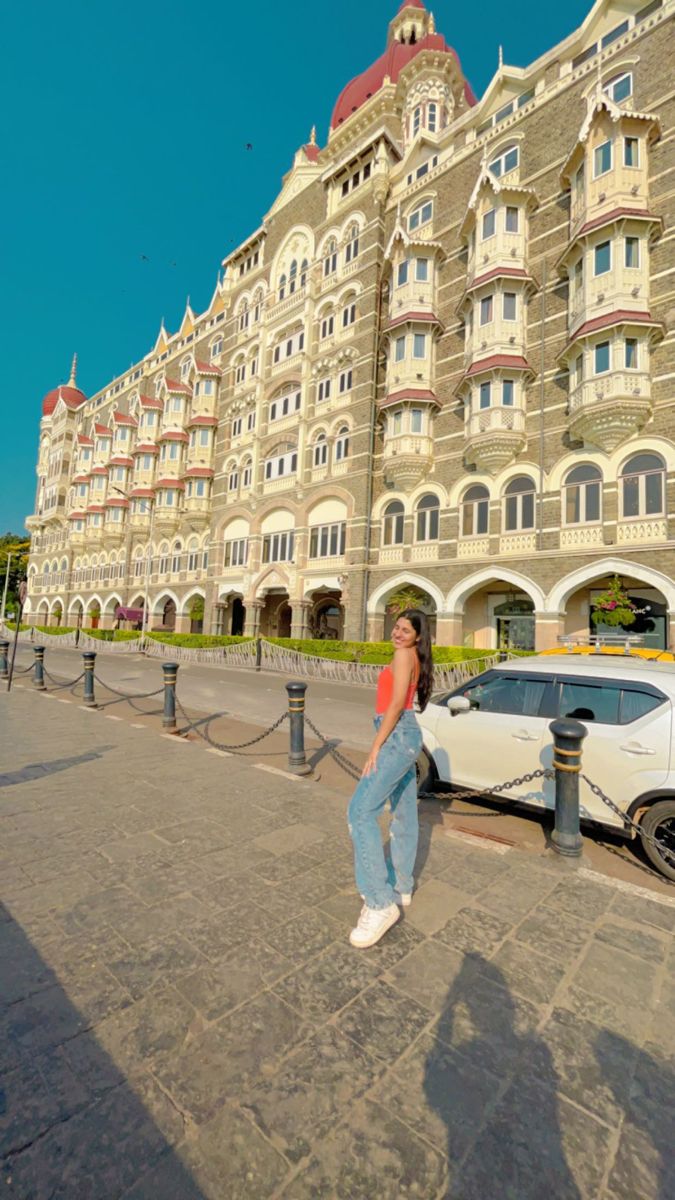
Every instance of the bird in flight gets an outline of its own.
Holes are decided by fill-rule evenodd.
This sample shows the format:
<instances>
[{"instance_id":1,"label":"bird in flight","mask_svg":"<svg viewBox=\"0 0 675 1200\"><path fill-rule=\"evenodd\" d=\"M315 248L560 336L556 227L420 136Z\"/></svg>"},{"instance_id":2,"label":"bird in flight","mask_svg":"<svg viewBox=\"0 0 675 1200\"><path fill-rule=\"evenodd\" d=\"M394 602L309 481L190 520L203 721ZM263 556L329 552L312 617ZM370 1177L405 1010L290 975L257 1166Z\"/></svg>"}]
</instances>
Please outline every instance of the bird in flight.
<instances>
[{"instance_id":1,"label":"bird in flight","mask_svg":"<svg viewBox=\"0 0 675 1200\"><path fill-rule=\"evenodd\" d=\"M245 147L247 151L251 151L253 150L253 146L252 143L246 143L246 147Z\"/></svg>"},{"instance_id":2,"label":"bird in flight","mask_svg":"<svg viewBox=\"0 0 675 1200\"><path fill-rule=\"evenodd\" d=\"M147 255L141 254L140 257L142 261L144 261L149 262L150 260Z\"/></svg>"}]
</instances>

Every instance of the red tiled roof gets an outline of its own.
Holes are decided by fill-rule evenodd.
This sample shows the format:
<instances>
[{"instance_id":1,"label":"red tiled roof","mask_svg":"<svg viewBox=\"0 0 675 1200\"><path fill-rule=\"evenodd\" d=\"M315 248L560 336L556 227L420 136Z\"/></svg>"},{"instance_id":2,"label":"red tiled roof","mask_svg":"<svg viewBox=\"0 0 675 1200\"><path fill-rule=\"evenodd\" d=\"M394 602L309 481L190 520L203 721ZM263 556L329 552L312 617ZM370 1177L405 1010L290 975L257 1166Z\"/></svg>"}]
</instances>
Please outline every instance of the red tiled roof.
<instances>
[{"instance_id":1,"label":"red tiled roof","mask_svg":"<svg viewBox=\"0 0 675 1200\"><path fill-rule=\"evenodd\" d=\"M93 446L94 444L93 439L81 434L77 434L77 441L79 445Z\"/></svg>"},{"instance_id":2,"label":"red tiled roof","mask_svg":"<svg viewBox=\"0 0 675 1200\"><path fill-rule=\"evenodd\" d=\"M128 414L116 412L113 415L113 421L118 424L136 427L138 422Z\"/></svg>"},{"instance_id":3,"label":"red tiled roof","mask_svg":"<svg viewBox=\"0 0 675 1200\"><path fill-rule=\"evenodd\" d=\"M124 466L128 467L133 466L133 458L125 456L116 456L110 459L110 465L120 466Z\"/></svg>"},{"instance_id":4,"label":"red tiled roof","mask_svg":"<svg viewBox=\"0 0 675 1200\"><path fill-rule=\"evenodd\" d=\"M395 84L404 68L422 51L431 50L452 56L461 72L461 65L457 54L446 42L442 35L435 33L427 35L414 44L406 44L393 40L382 55L367 69L348 83L338 98L334 108L331 120L331 129L335 129L382 88L386 79ZM468 82L464 80L464 93L468 103L471 107L476 104L476 98Z\"/></svg>"},{"instance_id":5,"label":"red tiled roof","mask_svg":"<svg viewBox=\"0 0 675 1200\"><path fill-rule=\"evenodd\" d=\"M645 311L617 310L611 313L600 316L584 323L570 338L571 342L598 330L622 323L646 323L657 324L649 312Z\"/></svg>"},{"instance_id":6,"label":"red tiled roof","mask_svg":"<svg viewBox=\"0 0 675 1200\"><path fill-rule=\"evenodd\" d=\"M141 498L154 498L155 492L153 488L141 487L133 489L130 493L130 497Z\"/></svg>"},{"instance_id":7,"label":"red tiled roof","mask_svg":"<svg viewBox=\"0 0 675 1200\"><path fill-rule=\"evenodd\" d=\"M88 483L90 478L90 474L85 474L83 475L78 475L73 478L72 482L73 484L84 483Z\"/></svg>"},{"instance_id":8,"label":"red tiled roof","mask_svg":"<svg viewBox=\"0 0 675 1200\"><path fill-rule=\"evenodd\" d=\"M133 456L146 453L159 454L160 452L159 446L152 442L143 442L137 444L132 452Z\"/></svg>"},{"instance_id":9,"label":"red tiled roof","mask_svg":"<svg viewBox=\"0 0 675 1200\"><path fill-rule=\"evenodd\" d=\"M95 424L94 429L97 434L106 435L112 435L112 429L104 425L100 424Z\"/></svg>"},{"instance_id":10,"label":"red tiled roof","mask_svg":"<svg viewBox=\"0 0 675 1200\"><path fill-rule=\"evenodd\" d=\"M125 498L114 498L106 500L106 507L112 507L129 508L129 501Z\"/></svg>"},{"instance_id":11,"label":"red tiled roof","mask_svg":"<svg viewBox=\"0 0 675 1200\"><path fill-rule=\"evenodd\" d=\"M195 358L195 364L196 370L200 373L214 375L220 377L222 373L221 369L213 363L206 362Z\"/></svg>"},{"instance_id":12,"label":"red tiled roof","mask_svg":"<svg viewBox=\"0 0 675 1200\"><path fill-rule=\"evenodd\" d=\"M173 430L168 430L160 434L159 441L177 441L187 443L189 442L189 435L183 431Z\"/></svg>"},{"instance_id":13,"label":"red tiled roof","mask_svg":"<svg viewBox=\"0 0 675 1200\"><path fill-rule=\"evenodd\" d=\"M87 505L87 513L103 513L105 510L105 506L101 505Z\"/></svg>"},{"instance_id":14,"label":"red tiled roof","mask_svg":"<svg viewBox=\"0 0 675 1200\"><path fill-rule=\"evenodd\" d=\"M190 418L188 422L189 426L199 426L216 427L218 423L217 417L215 417L204 415L197 415Z\"/></svg>"},{"instance_id":15,"label":"red tiled roof","mask_svg":"<svg viewBox=\"0 0 675 1200\"><path fill-rule=\"evenodd\" d=\"M475 278L472 283L468 284L466 290L468 292L486 283L495 278L504 277L509 277L525 279L531 279L531 275L525 270L520 268L504 267L495 267L483 275Z\"/></svg>"},{"instance_id":16,"label":"red tiled roof","mask_svg":"<svg viewBox=\"0 0 675 1200\"><path fill-rule=\"evenodd\" d=\"M95 466L90 470L90 475L107 476L108 472L107 467L103 466Z\"/></svg>"},{"instance_id":17,"label":"red tiled roof","mask_svg":"<svg viewBox=\"0 0 675 1200\"><path fill-rule=\"evenodd\" d=\"M63 385L52 390L45 395L42 404L42 410L43 416L51 416L53 413L60 398L69 409L75 409L79 407L88 400L86 396L79 388Z\"/></svg>"},{"instance_id":18,"label":"red tiled roof","mask_svg":"<svg viewBox=\"0 0 675 1200\"><path fill-rule=\"evenodd\" d=\"M170 487L177 488L184 488L185 486L184 482L180 479L176 478L163 478L156 481L155 485L156 489L162 487L166 488Z\"/></svg>"},{"instance_id":19,"label":"red tiled roof","mask_svg":"<svg viewBox=\"0 0 675 1200\"><path fill-rule=\"evenodd\" d=\"M439 319L434 313L418 311L409 311L398 314L391 318L387 324L386 328L391 329L407 322L417 322L432 323L442 325Z\"/></svg>"},{"instance_id":20,"label":"red tiled roof","mask_svg":"<svg viewBox=\"0 0 675 1200\"><path fill-rule=\"evenodd\" d=\"M68 514L68 520L82 519L86 518L86 511L75 511Z\"/></svg>"},{"instance_id":21,"label":"red tiled roof","mask_svg":"<svg viewBox=\"0 0 675 1200\"><path fill-rule=\"evenodd\" d=\"M602 226L622 217L633 217L657 221L660 219L646 210L633 209L629 207L618 207L585 223L576 236L580 236L594 229Z\"/></svg>"},{"instance_id":22,"label":"red tiled roof","mask_svg":"<svg viewBox=\"0 0 675 1200\"><path fill-rule=\"evenodd\" d=\"M180 381L169 379L171 378L165 377L165 384L169 392L187 395L192 395L192 390L190 386Z\"/></svg>"},{"instance_id":23,"label":"red tiled roof","mask_svg":"<svg viewBox=\"0 0 675 1200\"><path fill-rule=\"evenodd\" d=\"M433 391L426 389L405 388L389 394L380 402L380 407L387 407L393 404L406 400L413 400L438 403L437 397Z\"/></svg>"},{"instance_id":24,"label":"red tiled roof","mask_svg":"<svg viewBox=\"0 0 675 1200\"><path fill-rule=\"evenodd\" d=\"M163 402L156 398L145 395L139 395L139 402L143 408L163 410Z\"/></svg>"},{"instance_id":25,"label":"red tiled roof","mask_svg":"<svg viewBox=\"0 0 675 1200\"><path fill-rule=\"evenodd\" d=\"M214 477L214 473L213 469L201 467L191 467L185 472L186 478L195 477L212 478Z\"/></svg>"},{"instance_id":26,"label":"red tiled roof","mask_svg":"<svg viewBox=\"0 0 675 1200\"><path fill-rule=\"evenodd\" d=\"M490 370L496 368L505 367L511 370L521 370L530 371L531 367L525 358L521 356L497 354L473 363L466 373L465 377L470 377Z\"/></svg>"},{"instance_id":27,"label":"red tiled roof","mask_svg":"<svg viewBox=\"0 0 675 1200\"><path fill-rule=\"evenodd\" d=\"M316 163L318 160L320 150L319 146L313 143L307 143L302 148L307 158L311 163Z\"/></svg>"}]
</instances>

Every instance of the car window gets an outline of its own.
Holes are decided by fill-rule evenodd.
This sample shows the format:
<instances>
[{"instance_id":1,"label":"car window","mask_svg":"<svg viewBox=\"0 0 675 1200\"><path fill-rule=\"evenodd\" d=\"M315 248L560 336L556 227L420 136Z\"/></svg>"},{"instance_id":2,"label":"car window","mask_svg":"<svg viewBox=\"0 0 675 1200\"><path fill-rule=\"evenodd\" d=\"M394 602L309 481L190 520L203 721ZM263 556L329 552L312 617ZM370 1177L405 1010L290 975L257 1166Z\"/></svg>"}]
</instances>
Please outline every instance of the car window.
<instances>
[{"instance_id":1,"label":"car window","mask_svg":"<svg viewBox=\"0 0 675 1200\"><path fill-rule=\"evenodd\" d=\"M470 685L463 689L462 694L470 700L472 710L493 713L515 714L527 716L538 716L548 680L530 678L509 673L493 676L487 680Z\"/></svg>"},{"instance_id":2,"label":"car window","mask_svg":"<svg viewBox=\"0 0 675 1200\"><path fill-rule=\"evenodd\" d=\"M610 683L601 683L595 684L561 680L559 713L563 717L569 717L585 722L594 722L606 724L619 724L619 708L621 696L621 688Z\"/></svg>"},{"instance_id":3,"label":"car window","mask_svg":"<svg viewBox=\"0 0 675 1200\"><path fill-rule=\"evenodd\" d=\"M621 696L620 721L622 725L629 724L650 712L664 703L665 697L655 693L630 689L624 689Z\"/></svg>"}]
</instances>

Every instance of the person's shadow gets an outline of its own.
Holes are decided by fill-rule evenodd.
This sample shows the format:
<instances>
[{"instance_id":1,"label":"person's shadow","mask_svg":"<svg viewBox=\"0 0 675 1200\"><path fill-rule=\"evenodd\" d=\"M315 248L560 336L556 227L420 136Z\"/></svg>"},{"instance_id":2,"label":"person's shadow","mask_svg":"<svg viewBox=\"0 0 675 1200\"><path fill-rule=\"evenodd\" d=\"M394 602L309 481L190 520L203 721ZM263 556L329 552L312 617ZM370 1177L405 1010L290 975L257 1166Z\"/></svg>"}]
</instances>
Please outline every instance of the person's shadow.
<instances>
[{"instance_id":1,"label":"person's shadow","mask_svg":"<svg viewBox=\"0 0 675 1200\"><path fill-rule=\"evenodd\" d=\"M671 1200L675 1193L675 1156L673 1152L675 1121L675 1073L668 1063L667 1052L663 1052L658 1059L642 1048L637 1055L627 1104L624 1096L615 1095L616 1101L625 1108L625 1117L619 1146L609 1182L610 1191L614 1177L620 1178L623 1189L616 1194L647 1195L643 1190L645 1179L636 1163L648 1160L654 1161L655 1183L657 1190L649 1192L649 1200ZM600 1065L605 1061L631 1061L635 1054L635 1047L619 1034L605 1029L599 1032L596 1044L596 1054ZM644 1147L645 1139L657 1154L658 1164Z\"/></svg>"},{"instance_id":2,"label":"person's shadow","mask_svg":"<svg viewBox=\"0 0 675 1200\"><path fill-rule=\"evenodd\" d=\"M568 1164L562 1142L558 1100L558 1079L549 1049L534 1029L538 1014L533 1005L515 1001L499 968L475 952L466 955L461 969L446 998L436 1033L444 1047L452 1047L450 1055L436 1042L425 1064L424 1089L428 1104L446 1124L450 1183L444 1200L581 1200L581 1194Z\"/></svg>"}]
</instances>

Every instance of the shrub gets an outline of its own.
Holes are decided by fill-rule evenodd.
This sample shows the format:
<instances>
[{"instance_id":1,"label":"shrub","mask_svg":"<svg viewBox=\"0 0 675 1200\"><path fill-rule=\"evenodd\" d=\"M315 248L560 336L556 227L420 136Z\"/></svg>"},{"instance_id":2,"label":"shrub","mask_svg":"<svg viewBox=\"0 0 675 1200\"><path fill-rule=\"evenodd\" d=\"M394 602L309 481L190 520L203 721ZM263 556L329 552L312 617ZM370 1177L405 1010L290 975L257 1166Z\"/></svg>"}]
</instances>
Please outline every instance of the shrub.
<instances>
[{"instance_id":1,"label":"shrub","mask_svg":"<svg viewBox=\"0 0 675 1200\"><path fill-rule=\"evenodd\" d=\"M273 644L313 656L322 657L340 661L357 662L376 665L390 663L393 657L393 647L391 642L344 642L332 640L323 640L280 638L268 638ZM456 646L434 646L432 650L434 663L439 665L474 659L484 658L496 652Z\"/></svg>"},{"instance_id":2,"label":"shrub","mask_svg":"<svg viewBox=\"0 0 675 1200\"><path fill-rule=\"evenodd\" d=\"M249 642L254 639L244 637L224 635L213 635L182 633L160 633L154 632L147 635L150 639L172 645L193 648L208 648L221 647Z\"/></svg>"},{"instance_id":3,"label":"shrub","mask_svg":"<svg viewBox=\"0 0 675 1200\"><path fill-rule=\"evenodd\" d=\"M69 627L61 626L57 627L53 626L40 626L36 625L34 628L40 632L44 633L50 636L56 636L63 635L74 632L74 627Z\"/></svg>"}]
</instances>

